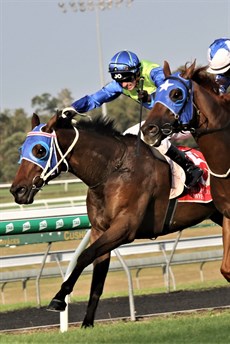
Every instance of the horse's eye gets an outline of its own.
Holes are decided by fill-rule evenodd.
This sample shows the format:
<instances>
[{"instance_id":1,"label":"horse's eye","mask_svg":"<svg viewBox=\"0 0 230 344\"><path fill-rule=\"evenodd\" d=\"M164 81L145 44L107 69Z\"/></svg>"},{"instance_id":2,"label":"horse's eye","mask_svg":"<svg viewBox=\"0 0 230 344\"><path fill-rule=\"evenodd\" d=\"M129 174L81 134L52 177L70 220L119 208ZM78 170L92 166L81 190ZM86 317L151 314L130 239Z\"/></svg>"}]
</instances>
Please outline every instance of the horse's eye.
<instances>
[{"instance_id":1,"label":"horse's eye","mask_svg":"<svg viewBox=\"0 0 230 344\"><path fill-rule=\"evenodd\" d=\"M178 103L182 102L183 100L184 99L182 90L178 88L179 89L175 89L171 90L170 94L169 95L170 98L173 102Z\"/></svg>"},{"instance_id":2,"label":"horse's eye","mask_svg":"<svg viewBox=\"0 0 230 344\"><path fill-rule=\"evenodd\" d=\"M37 158L40 159L44 159L47 155L48 153L45 147L40 144L38 144L34 146L32 150L32 154Z\"/></svg>"}]
</instances>

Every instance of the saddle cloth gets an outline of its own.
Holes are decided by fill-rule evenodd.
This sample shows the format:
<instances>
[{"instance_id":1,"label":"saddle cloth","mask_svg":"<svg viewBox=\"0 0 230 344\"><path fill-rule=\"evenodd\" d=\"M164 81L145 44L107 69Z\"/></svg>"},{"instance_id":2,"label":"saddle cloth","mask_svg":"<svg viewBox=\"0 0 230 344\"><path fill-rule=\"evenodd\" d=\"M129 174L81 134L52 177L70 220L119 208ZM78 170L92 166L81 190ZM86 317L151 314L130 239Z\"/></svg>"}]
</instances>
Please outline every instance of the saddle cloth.
<instances>
[{"instance_id":1,"label":"saddle cloth","mask_svg":"<svg viewBox=\"0 0 230 344\"><path fill-rule=\"evenodd\" d=\"M186 156L192 160L194 164L200 167L204 172L202 177L199 183L197 188L187 189L187 193L181 197L179 197L182 193L184 191L185 183L186 176L184 170L177 164L166 156L164 156L168 162L171 168L172 174L172 186L170 194L170 199L178 197L178 202L190 202L207 203L212 201L212 198L210 188L210 176L208 172L208 167L203 155L200 151L186 147L182 146L178 146L179 149L185 152Z\"/></svg>"}]
</instances>

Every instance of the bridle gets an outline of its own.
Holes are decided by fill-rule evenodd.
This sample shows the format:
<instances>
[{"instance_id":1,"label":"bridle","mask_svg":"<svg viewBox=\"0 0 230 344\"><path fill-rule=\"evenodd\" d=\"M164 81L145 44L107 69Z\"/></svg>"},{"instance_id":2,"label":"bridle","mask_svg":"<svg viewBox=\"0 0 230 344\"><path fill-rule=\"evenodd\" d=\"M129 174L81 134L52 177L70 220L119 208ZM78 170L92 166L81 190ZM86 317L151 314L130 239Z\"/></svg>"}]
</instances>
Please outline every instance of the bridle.
<instances>
[{"instance_id":1,"label":"bridle","mask_svg":"<svg viewBox=\"0 0 230 344\"><path fill-rule=\"evenodd\" d=\"M193 136L198 137L209 134L217 132L222 131L229 127L230 121L220 128L199 128L201 127L195 128L198 123L197 119L201 116L201 112L197 105L196 105L194 101L193 94L192 80L190 80L189 86L184 82L182 78L173 75L169 75L165 80L175 80L183 85L187 91L187 95L186 100L181 108L177 113L173 113L174 119L174 124L169 123L165 123L160 130L164 136L170 136L175 133L190 131ZM190 101L193 107L193 112L191 120L187 123L181 123L180 116L187 102ZM206 119L207 120L206 116L204 116Z\"/></svg>"},{"instance_id":2,"label":"bridle","mask_svg":"<svg viewBox=\"0 0 230 344\"><path fill-rule=\"evenodd\" d=\"M224 127L218 128L195 128L194 123L195 121L197 124L197 119L201 114L201 113L197 105L194 103L193 96L192 80L190 80L189 87L187 85L182 79L176 76L169 76L164 80L175 80L183 85L187 91L186 101L177 113L171 111L173 115L175 120L173 124L169 123L165 123L160 130L164 136L170 136L175 133L190 131L192 135L198 138L204 135L214 133L225 130L230 124L230 119ZM181 123L180 116L185 107L185 103L189 101L192 103L193 111L191 120L187 123ZM230 173L230 167L227 172L223 174L217 174L212 171L208 165L208 170L211 175L218 178L227 178ZM170 109L167 104L163 104L167 107ZM206 119L207 120L206 116L204 116Z\"/></svg>"},{"instance_id":3,"label":"bridle","mask_svg":"<svg viewBox=\"0 0 230 344\"><path fill-rule=\"evenodd\" d=\"M30 155L30 157L22 155L20 160L27 160L37 165L42 168L42 173L34 177L32 181L32 190L41 190L47 182L48 178L51 176L57 176L59 173L58 168L62 162L66 165L66 173L69 169L69 165L66 159L67 155L72 151L77 142L79 137L79 132L74 126L73 128L75 132L75 136L72 142L69 147L63 155L59 145L57 138L56 132L48 133L40 131L33 131L37 129L36 128L32 131L27 134L27 137L31 137L35 138L35 140L39 137L40 141L39 142L41 145L43 139L48 137L50 139L49 148L49 154L46 162L44 166L40 164L38 159L34 156ZM42 180L41 186L36 185L36 180ZM58 161L56 157L57 156L57 151L60 157ZM55 155L55 163L52 162ZM24 144L25 146L26 140ZM36 140L35 142L36 145Z\"/></svg>"},{"instance_id":4,"label":"bridle","mask_svg":"<svg viewBox=\"0 0 230 344\"><path fill-rule=\"evenodd\" d=\"M166 76L165 81L169 80L173 80L182 85L186 91L186 95L185 100L182 105L179 109L178 111L172 111L167 105L162 102L161 103L170 109L174 117L174 122L173 124L169 123L165 123L160 130L164 136L171 136L172 134L182 132L189 131L193 134L195 134L197 130L193 124L194 122L194 107L196 111L197 116L198 114L199 116L200 112L193 100L193 92L192 81L190 80L182 79L184 78L177 76L171 75L167 77ZM191 104L191 108L192 118L188 123L182 123L180 120L181 114L185 111L185 107L189 103ZM187 82L184 81L186 80Z\"/></svg>"}]
</instances>

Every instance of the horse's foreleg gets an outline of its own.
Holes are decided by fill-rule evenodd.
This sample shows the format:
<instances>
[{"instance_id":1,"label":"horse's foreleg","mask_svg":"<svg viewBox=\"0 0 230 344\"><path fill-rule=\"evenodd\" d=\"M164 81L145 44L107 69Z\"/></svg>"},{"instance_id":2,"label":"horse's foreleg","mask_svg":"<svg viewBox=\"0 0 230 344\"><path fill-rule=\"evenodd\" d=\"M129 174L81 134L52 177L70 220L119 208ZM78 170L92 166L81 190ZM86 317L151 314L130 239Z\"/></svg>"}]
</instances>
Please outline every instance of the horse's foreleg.
<instances>
[{"instance_id":1,"label":"horse's foreleg","mask_svg":"<svg viewBox=\"0 0 230 344\"><path fill-rule=\"evenodd\" d=\"M94 322L95 315L98 303L103 291L105 281L109 267L110 259L110 254L108 254L98 258L94 261L94 267L92 280L89 300L85 317L82 324L82 327L86 328L87 327L93 326Z\"/></svg>"},{"instance_id":2,"label":"horse's foreleg","mask_svg":"<svg viewBox=\"0 0 230 344\"><path fill-rule=\"evenodd\" d=\"M85 267L93 263L95 259L109 253L116 248L122 244L127 243L131 241L135 238L135 234L137 229L139 225L142 220L141 216L136 217L132 214L123 214L119 214L108 229L91 245L82 252L79 256L75 267L70 275L67 280L63 282L59 291L52 300L49 306L48 305L48 310L57 311L64 311L66 306L65 297L72 292L73 288L75 284ZM134 225L134 217L136 223Z\"/></svg>"},{"instance_id":3,"label":"horse's foreleg","mask_svg":"<svg viewBox=\"0 0 230 344\"><path fill-rule=\"evenodd\" d=\"M223 259L221 267L221 272L222 274L229 283L230 281L230 219L225 217L224 216L223 223Z\"/></svg>"},{"instance_id":4,"label":"horse's foreleg","mask_svg":"<svg viewBox=\"0 0 230 344\"><path fill-rule=\"evenodd\" d=\"M73 288L75 284L85 267L89 265L91 263L93 263L93 260L88 262L86 260L82 259L80 264L79 261L80 256L81 257L82 253L81 253L78 258L77 263L67 280L62 283L61 288L59 291L51 301L47 309L51 311L64 311L66 307L65 297L72 292ZM103 233L104 232L97 231L93 229L95 228L91 228L90 240L90 244L93 244ZM107 257L104 257L104 259L110 257L110 252Z\"/></svg>"}]
</instances>

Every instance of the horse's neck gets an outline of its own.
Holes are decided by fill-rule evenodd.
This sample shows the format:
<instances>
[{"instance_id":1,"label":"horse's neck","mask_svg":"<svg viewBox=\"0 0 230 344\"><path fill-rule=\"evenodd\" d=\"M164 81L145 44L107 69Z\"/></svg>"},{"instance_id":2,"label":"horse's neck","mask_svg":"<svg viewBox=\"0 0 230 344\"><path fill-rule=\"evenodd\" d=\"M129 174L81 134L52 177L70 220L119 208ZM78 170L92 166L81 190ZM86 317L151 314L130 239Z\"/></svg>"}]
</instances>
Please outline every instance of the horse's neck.
<instances>
[{"instance_id":1,"label":"horse's neck","mask_svg":"<svg viewBox=\"0 0 230 344\"><path fill-rule=\"evenodd\" d=\"M122 155L124 150L124 146L116 139L112 137L100 135L94 132L80 131L79 139L74 149L70 160L71 172L83 181L87 186L92 187L102 183L111 172L116 164L116 162Z\"/></svg>"},{"instance_id":2,"label":"horse's neck","mask_svg":"<svg viewBox=\"0 0 230 344\"><path fill-rule=\"evenodd\" d=\"M196 106L200 113L199 127L206 129L216 129L224 127L230 120L229 111L227 110L227 106L230 106L230 100L225 102L218 96L209 92L195 82L193 83L194 89L194 102Z\"/></svg>"},{"instance_id":3,"label":"horse's neck","mask_svg":"<svg viewBox=\"0 0 230 344\"><path fill-rule=\"evenodd\" d=\"M195 85L194 90L194 101L200 112L199 127L198 131L195 137L199 147L212 171L216 171L216 173L223 174L229 169L229 161L228 159L230 147L230 115L229 113L230 101L222 99L218 96L212 95L201 87Z\"/></svg>"}]
</instances>

